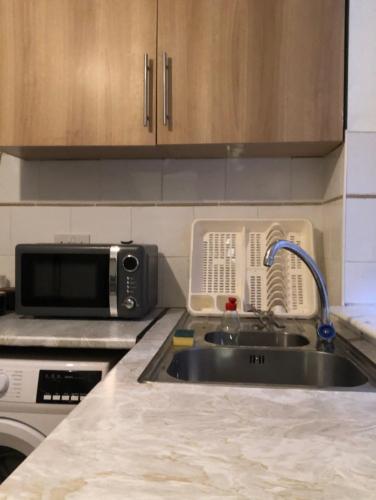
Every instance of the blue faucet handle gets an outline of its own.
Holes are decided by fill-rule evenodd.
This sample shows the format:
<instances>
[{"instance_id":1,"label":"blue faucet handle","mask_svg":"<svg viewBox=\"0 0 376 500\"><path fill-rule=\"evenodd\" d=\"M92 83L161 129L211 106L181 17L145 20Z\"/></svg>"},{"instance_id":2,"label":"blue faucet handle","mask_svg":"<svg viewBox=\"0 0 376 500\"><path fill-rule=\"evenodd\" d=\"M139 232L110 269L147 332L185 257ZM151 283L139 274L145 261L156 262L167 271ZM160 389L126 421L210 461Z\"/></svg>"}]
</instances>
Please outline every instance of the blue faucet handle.
<instances>
[{"instance_id":1,"label":"blue faucet handle","mask_svg":"<svg viewBox=\"0 0 376 500\"><path fill-rule=\"evenodd\" d=\"M335 338L336 334L335 328L334 327L332 323L328 323L326 324L322 324L318 325L317 329L317 333L320 338L325 341L330 342Z\"/></svg>"}]
</instances>

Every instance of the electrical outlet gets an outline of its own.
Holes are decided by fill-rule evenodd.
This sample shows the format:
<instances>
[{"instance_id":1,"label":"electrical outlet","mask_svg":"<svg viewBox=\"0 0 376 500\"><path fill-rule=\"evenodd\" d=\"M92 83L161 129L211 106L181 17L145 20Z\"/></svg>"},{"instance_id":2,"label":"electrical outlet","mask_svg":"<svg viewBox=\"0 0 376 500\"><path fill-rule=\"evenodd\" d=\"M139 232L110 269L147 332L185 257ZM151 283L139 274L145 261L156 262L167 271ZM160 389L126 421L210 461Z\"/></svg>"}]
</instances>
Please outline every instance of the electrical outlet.
<instances>
[{"instance_id":1,"label":"electrical outlet","mask_svg":"<svg viewBox=\"0 0 376 500\"><path fill-rule=\"evenodd\" d=\"M71 243L80 244L89 244L90 242L90 234L72 234L71 237Z\"/></svg>"},{"instance_id":2,"label":"electrical outlet","mask_svg":"<svg viewBox=\"0 0 376 500\"><path fill-rule=\"evenodd\" d=\"M64 244L71 243L71 235L69 234L57 234L55 235L54 236L54 242Z\"/></svg>"},{"instance_id":3,"label":"electrical outlet","mask_svg":"<svg viewBox=\"0 0 376 500\"><path fill-rule=\"evenodd\" d=\"M67 244L71 243L72 244L86 244L90 243L90 234L58 234L54 235L54 242L56 243Z\"/></svg>"}]
</instances>

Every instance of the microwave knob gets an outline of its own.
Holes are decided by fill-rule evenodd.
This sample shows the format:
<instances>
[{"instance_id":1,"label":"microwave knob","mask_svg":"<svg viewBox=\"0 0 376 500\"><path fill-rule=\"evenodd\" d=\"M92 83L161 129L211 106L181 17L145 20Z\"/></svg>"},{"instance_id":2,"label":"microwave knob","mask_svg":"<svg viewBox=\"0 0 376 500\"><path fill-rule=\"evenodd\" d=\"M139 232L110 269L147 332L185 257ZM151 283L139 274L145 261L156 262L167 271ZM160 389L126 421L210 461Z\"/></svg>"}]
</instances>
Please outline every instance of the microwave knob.
<instances>
[{"instance_id":1,"label":"microwave knob","mask_svg":"<svg viewBox=\"0 0 376 500\"><path fill-rule=\"evenodd\" d=\"M123 260L123 266L126 272L134 272L138 269L139 265L139 261L138 258L133 255L127 255Z\"/></svg>"},{"instance_id":2,"label":"microwave knob","mask_svg":"<svg viewBox=\"0 0 376 500\"><path fill-rule=\"evenodd\" d=\"M125 308L129 310L134 309L136 306L136 300L133 298L131 297L129 297L125 299L124 304Z\"/></svg>"}]
</instances>

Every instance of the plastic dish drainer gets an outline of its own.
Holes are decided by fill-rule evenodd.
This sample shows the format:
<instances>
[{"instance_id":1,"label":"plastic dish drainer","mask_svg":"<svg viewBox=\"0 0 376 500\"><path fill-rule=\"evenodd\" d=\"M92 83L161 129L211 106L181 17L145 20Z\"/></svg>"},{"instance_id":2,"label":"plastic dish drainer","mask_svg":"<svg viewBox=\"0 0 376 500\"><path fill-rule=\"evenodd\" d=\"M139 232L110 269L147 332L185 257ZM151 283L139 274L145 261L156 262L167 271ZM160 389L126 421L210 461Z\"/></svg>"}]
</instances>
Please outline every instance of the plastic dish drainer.
<instances>
[{"instance_id":1,"label":"plastic dish drainer","mask_svg":"<svg viewBox=\"0 0 376 500\"><path fill-rule=\"evenodd\" d=\"M272 267L268 268L263 265L264 254L269 244L279 239L287 239L298 244L314 257L313 228L311 222L305 219L274 220L258 219L229 219L223 220L202 219L194 221L192 228L188 311L194 315L222 315L228 296L236 296L238 300L238 313L243 316L254 316L253 312L247 312L249 305L266 311L270 309L277 315L283 317L293 316L302 318L315 316L317 310L317 300L316 285L306 265L295 255L285 250L279 252Z\"/></svg>"}]
</instances>

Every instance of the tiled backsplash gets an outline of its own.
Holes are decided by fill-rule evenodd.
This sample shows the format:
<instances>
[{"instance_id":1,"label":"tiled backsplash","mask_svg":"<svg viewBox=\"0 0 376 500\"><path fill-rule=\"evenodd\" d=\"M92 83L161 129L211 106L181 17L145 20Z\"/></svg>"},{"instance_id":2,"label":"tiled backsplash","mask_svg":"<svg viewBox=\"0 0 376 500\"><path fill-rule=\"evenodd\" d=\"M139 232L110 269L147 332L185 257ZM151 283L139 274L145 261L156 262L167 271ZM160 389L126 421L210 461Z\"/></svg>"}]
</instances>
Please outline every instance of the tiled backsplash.
<instances>
[{"instance_id":1,"label":"tiled backsplash","mask_svg":"<svg viewBox=\"0 0 376 500\"><path fill-rule=\"evenodd\" d=\"M298 201L321 200L325 194L327 169L327 160L322 158L293 158L212 159L194 160L132 160L90 161L33 161L25 162L5 154L1 158L0 179L0 203L39 202L116 203L135 202L142 203L177 203L239 201L253 202Z\"/></svg>"},{"instance_id":2,"label":"tiled backsplash","mask_svg":"<svg viewBox=\"0 0 376 500\"><path fill-rule=\"evenodd\" d=\"M376 79L376 30L374 29L376 21L376 0L350 0L348 101L348 130L346 134L347 177L346 200L345 283L345 304L376 304L376 128L376 101L375 97Z\"/></svg>"},{"instance_id":3,"label":"tiled backsplash","mask_svg":"<svg viewBox=\"0 0 376 500\"><path fill-rule=\"evenodd\" d=\"M343 300L343 281L344 267L343 263L344 247L344 210L345 206L343 196L344 192L345 174L345 147L341 146L335 150L332 154L327 157L326 182L326 188L324 196L323 213L323 237L324 265L331 304L342 304Z\"/></svg>"},{"instance_id":4,"label":"tiled backsplash","mask_svg":"<svg viewBox=\"0 0 376 500\"><path fill-rule=\"evenodd\" d=\"M0 274L6 274L14 283L14 246L20 242L52 242L55 234L90 234L92 242L111 242L131 239L140 243L158 243L160 254L159 303L165 306L184 306L188 285L191 223L196 218L205 217L216 218L255 218L309 218L315 226L317 258L325 269L323 240L331 239L322 235L329 220L322 219L325 207L322 203L324 199L338 198L339 192L331 188L331 180L336 174L336 157L309 159L281 159L163 160L40 162L26 162L4 155L0 165L0 214L1 226L0 249ZM331 292L338 298L338 289Z\"/></svg>"},{"instance_id":5,"label":"tiled backsplash","mask_svg":"<svg viewBox=\"0 0 376 500\"><path fill-rule=\"evenodd\" d=\"M351 131L363 132L376 131L376 103L375 94L376 72L375 56L376 52L376 32L375 28L376 16L376 4L375 0L350 0L349 25L348 70L348 129Z\"/></svg>"},{"instance_id":6,"label":"tiled backsplash","mask_svg":"<svg viewBox=\"0 0 376 500\"><path fill-rule=\"evenodd\" d=\"M376 304L376 226L375 222L376 212L376 132L348 132L346 144L347 150L347 173L346 218L345 263L345 304Z\"/></svg>"}]
</instances>

